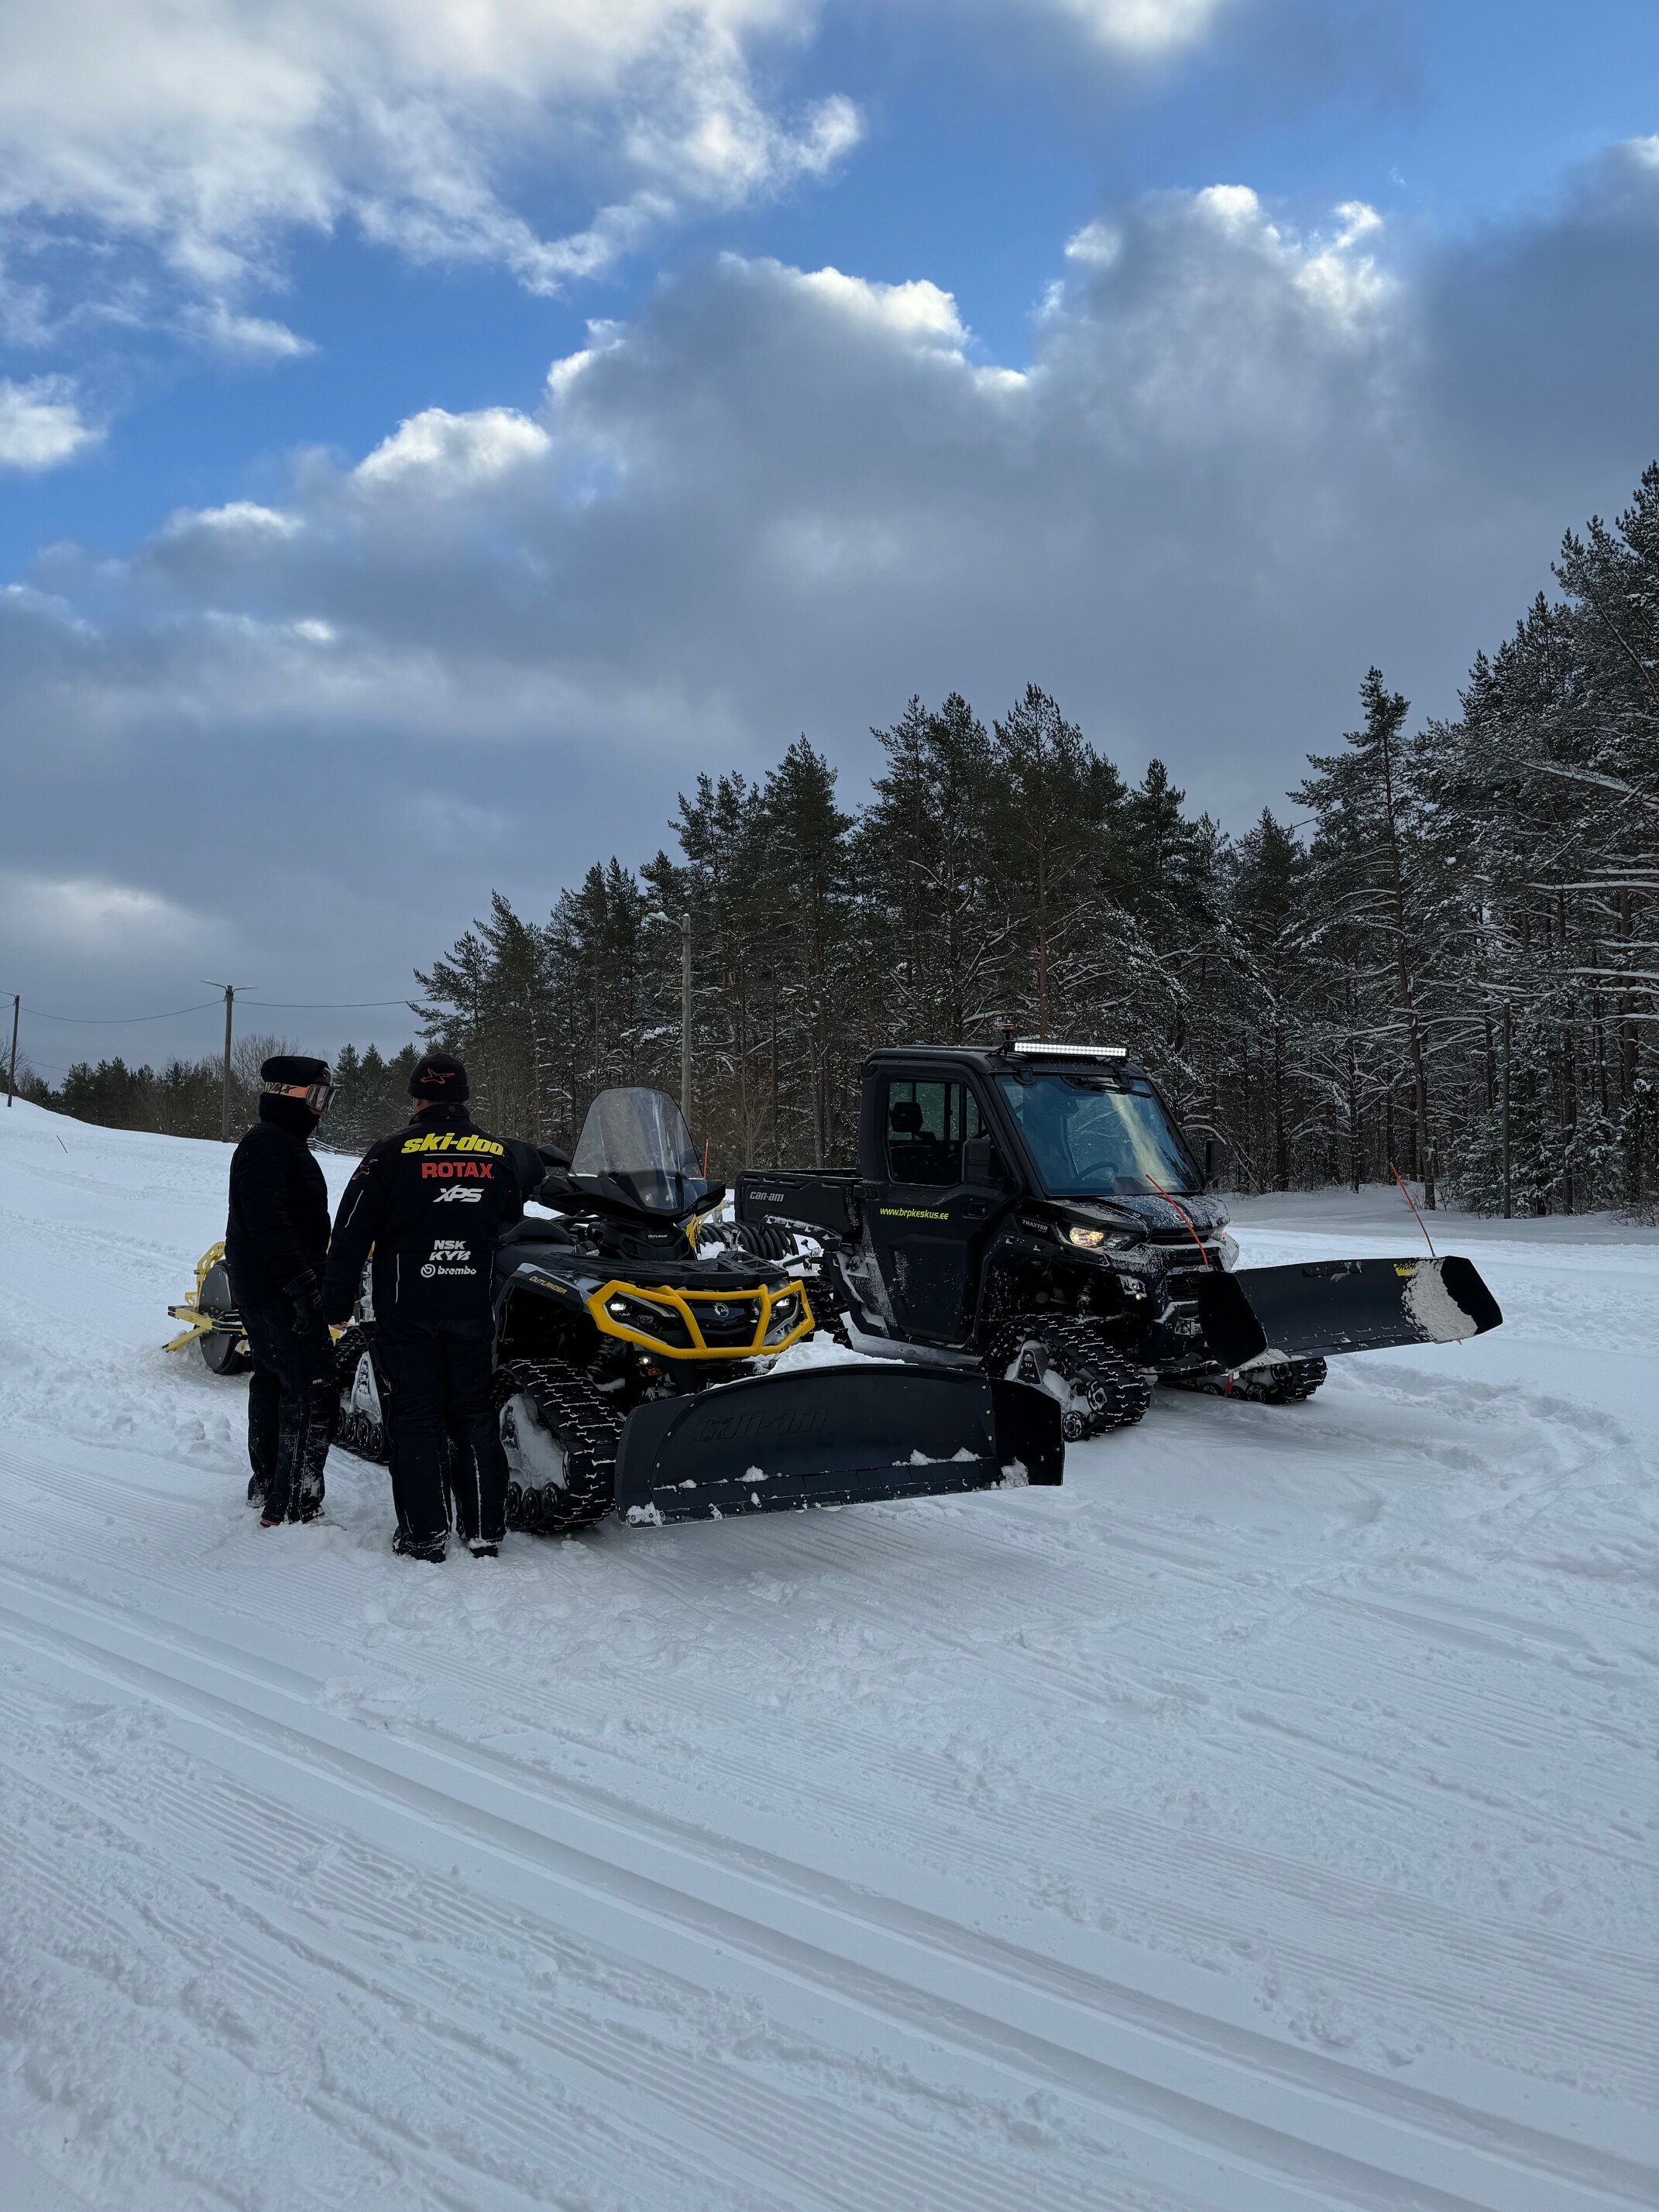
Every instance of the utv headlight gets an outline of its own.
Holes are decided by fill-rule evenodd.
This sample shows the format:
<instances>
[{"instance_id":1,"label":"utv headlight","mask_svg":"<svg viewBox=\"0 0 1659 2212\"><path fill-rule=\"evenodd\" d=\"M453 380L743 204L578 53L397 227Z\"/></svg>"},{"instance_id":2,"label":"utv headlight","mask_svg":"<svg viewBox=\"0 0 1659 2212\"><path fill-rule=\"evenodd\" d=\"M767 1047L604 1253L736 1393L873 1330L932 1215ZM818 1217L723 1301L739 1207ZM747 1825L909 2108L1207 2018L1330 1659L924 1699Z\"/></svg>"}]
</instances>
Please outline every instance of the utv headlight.
<instances>
[{"instance_id":1,"label":"utv headlight","mask_svg":"<svg viewBox=\"0 0 1659 2212\"><path fill-rule=\"evenodd\" d=\"M1139 1242L1133 1233L1121 1229L1076 1223L1066 1225L1065 1231L1066 1237L1073 1247L1089 1250L1121 1250Z\"/></svg>"}]
</instances>

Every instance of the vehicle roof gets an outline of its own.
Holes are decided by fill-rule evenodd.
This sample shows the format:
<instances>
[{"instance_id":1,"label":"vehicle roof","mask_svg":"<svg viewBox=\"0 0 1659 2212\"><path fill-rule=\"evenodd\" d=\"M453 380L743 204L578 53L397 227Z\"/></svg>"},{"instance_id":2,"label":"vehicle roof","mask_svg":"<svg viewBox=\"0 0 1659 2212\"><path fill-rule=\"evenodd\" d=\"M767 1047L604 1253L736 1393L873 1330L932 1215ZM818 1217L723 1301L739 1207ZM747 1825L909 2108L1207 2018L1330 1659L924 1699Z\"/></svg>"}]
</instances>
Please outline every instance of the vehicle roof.
<instances>
[{"instance_id":1,"label":"vehicle roof","mask_svg":"<svg viewBox=\"0 0 1659 2212\"><path fill-rule=\"evenodd\" d=\"M970 1044L949 1046L923 1044L877 1048L866 1056L865 1066L872 1067L897 1061L934 1060L969 1064L986 1073L1006 1073L1020 1067L1035 1067L1048 1072L1089 1070L1123 1076L1146 1077L1140 1064L1127 1057L1087 1057L1073 1052L1023 1052L1016 1057L992 1046Z\"/></svg>"}]
</instances>

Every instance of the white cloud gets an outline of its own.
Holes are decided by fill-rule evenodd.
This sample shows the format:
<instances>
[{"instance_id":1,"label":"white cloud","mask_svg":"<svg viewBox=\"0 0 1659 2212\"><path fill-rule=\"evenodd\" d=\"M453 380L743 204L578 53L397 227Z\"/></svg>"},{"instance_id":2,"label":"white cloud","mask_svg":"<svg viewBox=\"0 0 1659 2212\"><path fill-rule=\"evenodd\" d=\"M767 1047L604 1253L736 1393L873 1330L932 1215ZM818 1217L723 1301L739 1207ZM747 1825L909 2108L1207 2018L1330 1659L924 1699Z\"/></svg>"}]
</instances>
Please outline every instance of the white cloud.
<instances>
[{"instance_id":1,"label":"white cloud","mask_svg":"<svg viewBox=\"0 0 1659 2212\"><path fill-rule=\"evenodd\" d=\"M1066 258L1088 266L1107 268L1115 264L1122 250L1123 241L1121 231L1115 225L1102 220L1096 220L1085 226L1067 240L1064 249Z\"/></svg>"},{"instance_id":2,"label":"white cloud","mask_svg":"<svg viewBox=\"0 0 1659 2212\"><path fill-rule=\"evenodd\" d=\"M219 535L246 538L286 538L296 535L301 526L297 516L251 501L236 501L215 508L179 511L169 518L161 529L163 538L175 538L196 532L207 532Z\"/></svg>"},{"instance_id":3,"label":"white cloud","mask_svg":"<svg viewBox=\"0 0 1659 2212\"><path fill-rule=\"evenodd\" d=\"M1282 794L1350 719L1355 682L1374 659L1421 705L1447 707L1475 648L1500 638L1540 583L1563 525L1619 506L1651 451L1651 366L1659 351L1659 175L1627 158L1568 192L1555 216L1413 260L1370 209L1350 202L1302 230L1237 182L1122 208L1074 238L1024 369L991 367L946 289L727 255L657 289L636 318L595 325L581 350L555 365L538 411L423 410L351 468L307 453L286 495L179 516L130 562L44 561L33 592L0 592L0 732L33 751L0 818L0 850L27 868L73 831L74 880L182 883L225 912L243 912L258 884L284 917L302 867L323 916L352 899L354 943L383 945L387 973L447 940L498 884L538 906L599 852L637 858L660 842L675 793L697 769L763 766L802 728L860 779L870 725L956 685L992 713L1036 678L1133 772L1156 750L1196 796L1237 820ZM439 867L415 833L428 820L457 825Z\"/></svg>"},{"instance_id":4,"label":"white cloud","mask_svg":"<svg viewBox=\"0 0 1659 2212\"><path fill-rule=\"evenodd\" d=\"M122 883L91 876L51 877L32 872L0 871L0 921L10 940L32 949L79 954L114 951L128 958L137 953L164 953L182 948L201 925L187 910L160 895Z\"/></svg>"},{"instance_id":5,"label":"white cloud","mask_svg":"<svg viewBox=\"0 0 1659 2212\"><path fill-rule=\"evenodd\" d=\"M315 351L313 343L277 320L234 313L220 300L203 312L185 319L186 327L195 327L215 349L233 357L266 362L302 357Z\"/></svg>"},{"instance_id":6,"label":"white cloud","mask_svg":"<svg viewBox=\"0 0 1659 2212\"><path fill-rule=\"evenodd\" d=\"M40 377L22 383L0 380L0 466L32 473L55 467L100 441L103 433L82 419L73 384L64 377Z\"/></svg>"},{"instance_id":7,"label":"white cloud","mask_svg":"<svg viewBox=\"0 0 1659 2212\"><path fill-rule=\"evenodd\" d=\"M1049 0L1049 4L1079 21L1103 45L1136 55L1157 56L1195 42L1206 33L1226 0Z\"/></svg>"},{"instance_id":8,"label":"white cloud","mask_svg":"<svg viewBox=\"0 0 1659 2212\"><path fill-rule=\"evenodd\" d=\"M185 293L211 304L197 325L212 343L272 356L301 349L304 340L231 304L246 282L270 275L283 234L296 227L326 232L344 222L418 259L486 259L541 291L599 270L683 208L726 207L827 168L856 141L859 119L845 98L826 99L795 118L769 112L755 89L751 55L801 37L811 25L806 0L288 0L279 8L243 0L58 0L54 6L0 9L0 219L27 228L30 238L85 229L150 251ZM514 204L512 180L529 173L588 201L592 215L568 235L545 237Z\"/></svg>"},{"instance_id":9,"label":"white cloud","mask_svg":"<svg viewBox=\"0 0 1659 2212\"><path fill-rule=\"evenodd\" d=\"M355 473L360 482L378 486L418 479L429 489L483 484L545 456L550 442L545 431L523 414L510 409L491 408L459 416L434 407L410 418L359 465Z\"/></svg>"},{"instance_id":10,"label":"white cloud","mask_svg":"<svg viewBox=\"0 0 1659 2212\"><path fill-rule=\"evenodd\" d=\"M924 279L886 284L846 275L828 265L816 271L802 272L778 268L781 278L830 305L838 314L909 343L941 346L958 353L967 338L952 295Z\"/></svg>"}]
</instances>

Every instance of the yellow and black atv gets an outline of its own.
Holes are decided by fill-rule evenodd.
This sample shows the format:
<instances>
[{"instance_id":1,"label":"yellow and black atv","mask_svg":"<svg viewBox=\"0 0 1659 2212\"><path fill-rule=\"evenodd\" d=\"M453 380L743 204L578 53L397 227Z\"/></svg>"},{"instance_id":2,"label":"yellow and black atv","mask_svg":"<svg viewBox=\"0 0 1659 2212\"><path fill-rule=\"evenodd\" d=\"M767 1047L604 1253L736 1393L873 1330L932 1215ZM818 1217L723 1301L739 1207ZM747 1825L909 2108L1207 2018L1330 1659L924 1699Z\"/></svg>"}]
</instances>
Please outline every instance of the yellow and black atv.
<instances>
[{"instance_id":1,"label":"yellow and black atv","mask_svg":"<svg viewBox=\"0 0 1659 2212\"><path fill-rule=\"evenodd\" d=\"M775 1371L779 1358L814 1334L815 1317L797 1268L732 1247L698 1249L698 1224L726 1193L704 1179L678 1108L655 1090L626 1087L603 1092L590 1109L574 1159L548 1150L538 1201L559 1212L526 1217L502 1237L495 1268L495 1402L511 1475L508 1526L558 1534L595 1522L614 1508L632 1526L1061 1481L1064 1449L1060 1418L1052 1395L1019 1382L838 1356L840 1363ZM382 1381L374 1359L373 1312L367 1297L337 1346L342 1448L375 1461L388 1455Z\"/></svg>"}]
</instances>

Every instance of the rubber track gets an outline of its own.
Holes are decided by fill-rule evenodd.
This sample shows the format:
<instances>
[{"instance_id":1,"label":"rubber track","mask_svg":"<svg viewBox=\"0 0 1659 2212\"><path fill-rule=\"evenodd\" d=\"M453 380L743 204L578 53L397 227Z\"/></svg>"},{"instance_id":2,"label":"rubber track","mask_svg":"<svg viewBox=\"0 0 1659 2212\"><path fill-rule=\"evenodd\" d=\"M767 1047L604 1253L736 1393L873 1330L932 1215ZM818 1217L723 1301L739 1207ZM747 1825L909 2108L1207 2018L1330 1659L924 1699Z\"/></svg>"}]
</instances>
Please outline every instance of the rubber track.
<instances>
[{"instance_id":1,"label":"rubber track","mask_svg":"<svg viewBox=\"0 0 1659 2212\"><path fill-rule=\"evenodd\" d=\"M374 1464L386 1465L389 1462L388 1442L385 1427L347 1406L346 1398L352 1387L362 1355L371 1351L368 1337L362 1326L354 1324L337 1340L335 1347L335 1382L342 1400L340 1428L335 1440L339 1448Z\"/></svg>"},{"instance_id":2,"label":"rubber track","mask_svg":"<svg viewBox=\"0 0 1659 2212\"><path fill-rule=\"evenodd\" d=\"M1026 1316L1006 1325L994 1340L989 1363L994 1372L1004 1373L1024 1345L1035 1341L1042 1346L1051 1368L1088 1396L1091 1410L1079 1440L1139 1422L1151 1402L1152 1382L1147 1373L1102 1341L1097 1325L1088 1321Z\"/></svg>"},{"instance_id":3,"label":"rubber track","mask_svg":"<svg viewBox=\"0 0 1659 2212\"><path fill-rule=\"evenodd\" d=\"M1168 1375L1160 1378L1168 1387L1256 1403L1280 1406L1307 1401L1327 1379L1328 1363L1321 1357L1277 1363L1267 1370L1224 1375L1216 1371Z\"/></svg>"},{"instance_id":4,"label":"rubber track","mask_svg":"<svg viewBox=\"0 0 1659 2212\"><path fill-rule=\"evenodd\" d=\"M549 1484L534 1490L508 1484L507 1521L508 1528L553 1534L567 1534L594 1524L611 1510L614 1503L615 1465L621 1425L615 1410L576 1370L559 1360L513 1361L498 1370L492 1382L491 1403L497 1414L513 1395L529 1396L566 1451L568 1486Z\"/></svg>"}]
</instances>

